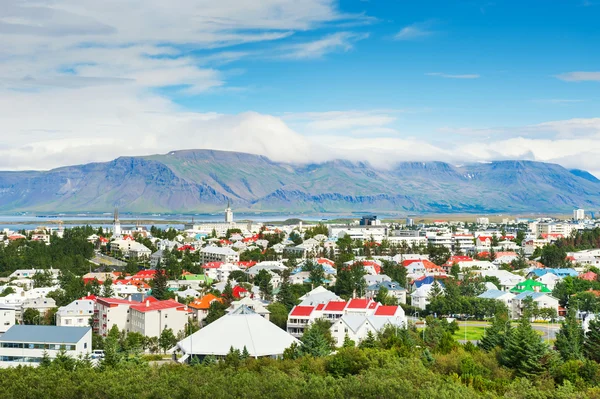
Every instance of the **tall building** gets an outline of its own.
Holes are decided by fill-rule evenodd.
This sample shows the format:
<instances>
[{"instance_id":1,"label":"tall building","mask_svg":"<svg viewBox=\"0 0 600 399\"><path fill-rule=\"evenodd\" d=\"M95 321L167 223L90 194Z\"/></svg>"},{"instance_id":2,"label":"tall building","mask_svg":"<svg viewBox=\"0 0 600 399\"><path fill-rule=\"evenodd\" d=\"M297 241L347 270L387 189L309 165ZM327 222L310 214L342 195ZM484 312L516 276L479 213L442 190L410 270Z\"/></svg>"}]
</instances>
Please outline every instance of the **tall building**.
<instances>
[{"instance_id":1,"label":"tall building","mask_svg":"<svg viewBox=\"0 0 600 399\"><path fill-rule=\"evenodd\" d=\"M584 209L575 209L573 212L573 219L576 221L583 220L585 216L585 212Z\"/></svg>"},{"instance_id":2,"label":"tall building","mask_svg":"<svg viewBox=\"0 0 600 399\"><path fill-rule=\"evenodd\" d=\"M121 227L119 217L118 208L115 208L114 214L113 227L113 238L120 238L122 233L121 232Z\"/></svg>"},{"instance_id":3,"label":"tall building","mask_svg":"<svg viewBox=\"0 0 600 399\"><path fill-rule=\"evenodd\" d=\"M228 204L226 209L225 212L225 223L233 223L233 212L230 206L230 202L228 199Z\"/></svg>"}]
</instances>

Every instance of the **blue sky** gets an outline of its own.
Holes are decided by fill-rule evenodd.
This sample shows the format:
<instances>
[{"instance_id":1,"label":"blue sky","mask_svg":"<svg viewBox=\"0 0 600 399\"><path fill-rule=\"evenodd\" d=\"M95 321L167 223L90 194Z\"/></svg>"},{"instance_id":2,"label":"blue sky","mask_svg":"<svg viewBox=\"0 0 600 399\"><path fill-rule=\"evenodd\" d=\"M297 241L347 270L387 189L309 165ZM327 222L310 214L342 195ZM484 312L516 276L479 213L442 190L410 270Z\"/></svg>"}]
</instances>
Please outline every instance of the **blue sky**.
<instances>
[{"instance_id":1,"label":"blue sky","mask_svg":"<svg viewBox=\"0 0 600 399\"><path fill-rule=\"evenodd\" d=\"M0 120L7 129L0 150L0 169L44 169L71 163L108 160L120 155L141 155L187 148L211 148L259 153L280 161L309 162L341 158L379 163L383 167L400 160L439 160L457 163L516 158L555 162L600 173L600 134L600 1L444 1L276 0L172 1L148 0L142 10L134 0L109 0L103 7L90 0L21 1L7 0L8 7L0 12L0 41L10 43L0 58L0 105L9 110Z\"/></svg>"}]
</instances>

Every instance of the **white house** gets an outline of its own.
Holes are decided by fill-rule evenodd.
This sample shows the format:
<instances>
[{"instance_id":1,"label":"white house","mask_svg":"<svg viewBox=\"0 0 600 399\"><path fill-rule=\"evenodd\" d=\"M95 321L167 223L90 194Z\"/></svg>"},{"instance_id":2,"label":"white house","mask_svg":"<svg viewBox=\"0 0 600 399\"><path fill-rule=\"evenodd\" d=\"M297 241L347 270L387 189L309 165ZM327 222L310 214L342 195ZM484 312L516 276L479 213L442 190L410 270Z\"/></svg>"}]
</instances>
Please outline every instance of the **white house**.
<instances>
[{"instance_id":1,"label":"white house","mask_svg":"<svg viewBox=\"0 0 600 399\"><path fill-rule=\"evenodd\" d=\"M372 299L377 295L382 287L388 290L387 295L395 298L398 304L406 304L406 298L407 290L398 283L393 281L382 281L384 282L377 283L367 287L366 292L366 297Z\"/></svg>"},{"instance_id":2,"label":"white house","mask_svg":"<svg viewBox=\"0 0 600 399\"><path fill-rule=\"evenodd\" d=\"M0 367L5 368L19 366L38 366L45 354L51 359L55 358L62 349L67 355L74 358L82 357L90 354L92 349L92 329L88 327L69 327L26 325L14 325L4 334L0 338Z\"/></svg>"},{"instance_id":3,"label":"white house","mask_svg":"<svg viewBox=\"0 0 600 399\"><path fill-rule=\"evenodd\" d=\"M56 326L75 327L85 327L89 326L89 320L94 316L95 302L92 300L82 299L78 299L65 306L59 308L56 314Z\"/></svg>"},{"instance_id":4,"label":"white house","mask_svg":"<svg viewBox=\"0 0 600 399\"><path fill-rule=\"evenodd\" d=\"M239 261L239 254L231 248L227 247L208 246L200 250L200 260L202 264L213 262L234 263Z\"/></svg>"},{"instance_id":5,"label":"white house","mask_svg":"<svg viewBox=\"0 0 600 399\"><path fill-rule=\"evenodd\" d=\"M340 347L343 345L346 335L357 344L365 338L366 338L369 332L375 335L387 325L393 325L401 328L406 326L406 318L403 309L399 306L387 306L379 305L373 313L369 316L358 314L346 314L333 323L330 330L336 346Z\"/></svg>"},{"instance_id":6,"label":"white house","mask_svg":"<svg viewBox=\"0 0 600 399\"><path fill-rule=\"evenodd\" d=\"M237 301L233 301L230 306L226 311L229 312L235 312L239 307L245 306L266 319L269 320L270 312L266 307L264 303L257 299L253 299L249 297L245 297Z\"/></svg>"},{"instance_id":7,"label":"white house","mask_svg":"<svg viewBox=\"0 0 600 399\"><path fill-rule=\"evenodd\" d=\"M547 293L527 291L525 291L513 297L512 316L514 318L518 318L522 316L523 308L523 300L529 297L532 298L535 303L537 303L538 308L550 308L555 309L558 315L559 302L558 299L554 297Z\"/></svg>"},{"instance_id":8,"label":"white house","mask_svg":"<svg viewBox=\"0 0 600 399\"><path fill-rule=\"evenodd\" d=\"M159 337L164 330L168 328L172 330L175 335L179 332L184 330L192 311L188 309L188 306L173 300L156 301L152 302L146 300L145 302L130 306L130 310L128 332L136 332L148 337Z\"/></svg>"},{"instance_id":9,"label":"white house","mask_svg":"<svg viewBox=\"0 0 600 399\"><path fill-rule=\"evenodd\" d=\"M461 271L464 270L470 269L483 270L498 270L498 266L494 265L492 262L486 261L473 260L471 261L461 261L457 263Z\"/></svg>"},{"instance_id":10,"label":"white house","mask_svg":"<svg viewBox=\"0 0 600 399\"><path fill-rule=\"evenodd\" d=\"M443 291L443 287L436 281L431 284L423 284L418 288L410 294L411 298L411 305L420 309L426 309L426 307L430 302L430 293L434 286L434 285L438 285Z\"/></svg>"},{"instance_id":11,"label":"white house","mask_svg":"<svg viewBox=\"0 0 600 399\"><path fill-rule=\"evenodd\" d=\"M101 336L106 337L111 328L115 325L122 331L127 330L129 322L129 311L131 306L139 304L141 303L133 301L129 299L105 298L97 298L94 320L94 327Z\"/></svg>"},{"instance_id":12,"label":"white house","mask_svg":"<svg viewBox=\"0 0 600 399\"><path fill-rule=\"evenodd\" d=\"M544 284L545 284L548 289L553 290L558 282L560 282L562 279L554 273L548 272L537 279L536 281L540 282Z\"/></svg>"},{"instance_id":13,"label":"white house","mask_svg":"<svg viewBox=\"0 0 600 399\"><path fill-rule=\"evenodd\" d=\"M516 295L508 291L504 291L493 289L485 292L479 295L478 298L487 299L491 299L498 300L502 302L506 305L508 309L512 309L512 303L513 299Z\"/></svg>"},{"instance_id":14,"label":"white house","mask_svg":"<svg viewBox=\"0 0 600 399\"><path fill-rule=\"evenodd\" d=\"M16 315L16 311L14 307L6 305L0 305L0 335L4 333L14 325L15 325Z\"/></svg>"}]
</instances>

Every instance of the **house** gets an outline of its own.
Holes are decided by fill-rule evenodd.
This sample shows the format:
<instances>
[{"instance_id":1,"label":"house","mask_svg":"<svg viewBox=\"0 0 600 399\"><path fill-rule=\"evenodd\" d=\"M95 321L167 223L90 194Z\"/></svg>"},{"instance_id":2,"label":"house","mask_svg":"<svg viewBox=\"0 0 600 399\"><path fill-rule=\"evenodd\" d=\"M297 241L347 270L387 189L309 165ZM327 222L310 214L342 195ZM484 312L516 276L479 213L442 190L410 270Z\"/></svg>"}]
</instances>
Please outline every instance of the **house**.
<instances>
[{"instance_id":1,"label":"house","mask_svg":"<svg viewBox=\"0 0 600 399\"><path fill-rule=\"evenodd\" d=\"M55 280L60 274L60 270L51 268L49 269L20 269L16 270L9 275L9 279L31 278L34 275L38 273L47 273L45 272L51 273Z\"/></svg>"},{"instance_id":2,"label":"house","mask_svg":"<svg viewBox=\"0 0 600 399\"><path fill-rule=\"evenodd\" d=\"M534 278L541 277L548 273L552 273L561 279L568 276L573 277L578 277L579 273L575 270L571 268L538 268L531 270L527 277L530 278Z\"/></svg>"},{"instance_id":3,"label":"house","mask_svg":"<svg viewBox=\"0 0 600 399\"><path fill-rule=\"evenodd\" d=\"M114 252L115 251L120 251L125 257L130 258L136 258L140 259L145 258L150 258L152 251L142 244L132 239L126 238L124 239L116 239L110 243L110 250Z\"/></svg>"},{"instance_id":4,"label":"house","mask_svg":"<svg viewBox=\"0 0 600 399\"><path fill-rule=\"evenodd\" d=\"M534 280L528 279L516 285L510 292L518 294L526 291L535 292L549 293L552 291L547 288L545 284Z\"/></svg>"},{"instance_id":5,"label":"house","mask_svg":"<svg viewBox=\"0 0 600 399\"><path fill-rule=\"evenodd\" d=\"M553 273L547 273L535 280L545 285L549 290L553 290L557 283L561 281L563 279Z\"/></svg>"},{"instance_id":6,"label":"house","mask_svg":"<svg viewBox=\"0 0 600 399\"><path fill-rule=\"evenodd\" d=\"M90 318L93 318L95 307L95 301L86 299L78 299L65 306L59 308L56 314L56 326L73 327L88 327L90 324Z\"/></svg>"},{"instance_id":7,"label":"house","mask_svg":"<svg viewBox=\"0 0 600 399\"><path fill-rule=\"evenodd\" d=\"M128 332L136 332L148 337L159 337L165 329L171 329L176 336L180 331L184 331L188 320L189 311L188 306L173 300L151 301L148 298L144 303L136 304L130 306L130 312Z\"/></svg>"},{"instance_id":8,"label":"house","mask_svg":"<svg viewBox=\"0 0 600 399\"><path fill-rule=\"evenodd\" d=\"M508 308L508 309L512 309L512 302L515 294L505 291L492 289L485 292L479 295L477 298L498 300L504 303Z\"/></svg>"},{"instance_id":9,"label":"house","mask_svg":"<svg viewBox=\"0 0 600 399\"><path fill-rule=\"evenodd\" d=\"M178 281L179 287L186 286L193 289L199 289L203 286L211 286L214 280L206 275L200 274L184 273Z\"/></svg>"},{"instance_id":10,"label":"house","mask_svg":"<svg viewBox=\"0 0 600 399\"><path fill-rule=\"evenodd\" d=\"M98 332L101 336L106 337L111 328L115 325L122 331L126 331L129 324L129 316L130 306L140 304L130 299L104 298L97 298L94 315L94 330Z\"/></svg>"},{"instance_id":11,"label":"house","mask_svg":"<svg viewBox=\"0 0 600 399\"><path fill-rule=\"evenodd\" d=\"M430 284L423 284L416 289L411 295L410 293L411 299L411 305L420 309L426 309L426 307L430 302L430 293L433 288L437 286L443 290L443 285L437 280Z\"/></svg>"},{"instance_id":12,"label":"house","mask_svg":"<svg viewBox=\"0 0 600 399\"><path fill-rule=\"evenodd\" d=\"M304 306L315 306L319 304L325 304L331 301L341 301L341 298L331 291L321 286L319 286L299 298L301 302L299 305Z\"/></svg>"},{"instance_id":13,"label":"house","mask_svg":"<svg viewBox=\"0 0 600 399\"><path fill-rule=\"evenodd\" d=\"M402 265L406 268L409 275L417 275L421 274L434 275L440 275L445 273L444 269L436 265L432 262L426 259L409 259L402 261Z\"/></svg>"},{"instance_id":14,"label":"house","mask_svg":"<svg viewBox=\"0 0 600 399\"><path fill-rule=\"evenodd\" d=\"M16 316L17 319L22 325L23 321L23 315L26 309L31 308L36 310L40 313L41 317L45 316L49 310L55 308L56 306L55 300L51 298L41 298L30 298L23 301L17 309Z\"/></svg>"},{"instance_id":15,"label":"house","mask_svg":"<svg viewBox=\"0 0 600 399\"><path fill-rule=\"evenodd\" d=\"M461 261L457 263L461 271L473 269L476 270L496 270L499 268L491 262L487 261L475 260L470 261Z\"/></svg>"},{"instance_id":16,"label":"house","mask_svg":"<svg viewBox=\"0 0 600 399\"><path fill-rule=\"evenodd\" d=\"M403 309L399 306L387 306L379 305L373 313L369 316L361 314L346 314L333 323L330 329L332 337L337 347L342 347L346 336L358 344L371 333L375 335L387 325L396 326L402 328L406 326L406 318Z\"/></svg>"},{"instance_id":17,"label":"house","mask_svg":"<svg viewBox=\"0 0 600 399\"><path fill-rule=\"evenodd\" d=\"M525 278L519 275L510 272L506 270L476 270L474 272L482 277L496 277L500 281L500 285L499 289L505 291L509 291L517 285L525 280Z\"/></svg>"},{"instance_id":18,"label":"house","mask_svg":"<svg viewBox=\"0 0 600 399\"><path fill-rule=\"evenodd\" d=\"M179 291L175 292L175 295L180 298L198 298L202 295L199 291L189 288L183 291Z\"/></svg>"},{"instance_id":19,"label":"house","mask_svg":"<svg viewBox=\"0 0 600 399\"><path fill-rule=\"evenodd\" d=\"M366 297L372 299L377 295L379 291L382 287L386 288L388 292L388 296L396 298L398 304L406 304L406 289L396 282L392 281L383 281L385 282L377 283L367 287L366 292Z\"/></svg>"},{"instance_id":20,"label":"house","mask_svg":"<svg viewBox=\"0 0 600 399\"><path fill-rule=\"evenodd\" d=\"M200 250L200 262L204 264L206 263L213 262L234 263L239 261L239 254L232 249L228 247L209 246Z\"/></svg>"},{"instance_id":21,"label":"house","mask_svg":"<svg viewBox=\"0 0 600 399\"><path fill-rule=\"evenodd\" d=\"M211 302L216 301L222 302L224 301L220 298L210 293L202 297L195 300L188 305L192 312L194 317L198 323L205 319L208 314Z\"/></svg>"},{"instance_id":22,"label":"house","mask_svg":"<svg viewBox=\"0 0 600 399\"><path fill-rule=\"evenodd\" d=\"M62 350L68 356L75 358L83 357L90 354L92 349L92 329L88 327L71 327L24 325L14 325L4 334L0 338L0 367L5 368L19 366L38 366L44 356L54 359Z\"/></svg>"},{"instance_id":23,"label":"house","mask_svg":"<svg viewBox=\"0 0 600 399\"><path fill-rule=\"evenodd\" d=\"M245 297L237 301L233 301L230 306L227 310L227 312L235 312L239 307L245 306L266 319L269 320L270 311L266 308L264 303L262 301L248 297Z\"/></svg>"},{"instance_id":24,"label":"house","mask_svg":"<svg viewBox=\"0 0 600 399\"><path fill-rule=\"evenodd\" d=\"M0 336L4 333L15 324L16 318L16 311L14 307L7 305L0 305Z\"/></svg>"},{"instance_id":25,"label":"house","mask_svg":"<svg viewBox=\"0 0 600 399\"><path fill-rule=\"evenodd\" d=\"M296 338L246 307L242 306L235 311L227 314L181 341L170 351L175 352L180 352L184 355L177 361L181 363L189 362L194 358L201 361L207 356L213 356L219 358L226 356L233 347L241 352L245 349L252 358L267 357L277 358L282 356L284 351L294 343L301 344Z\"/></svg>"},{"instance_id":26,"label":"house","mask_svg":"<svg viewBox=\"0 0 600 399\"><path fill-rule=\"evenodd\" d=\"M522 316L523 312L523 301L527 298L531 298L537 305L539 309L546 308L550 308L556 310L556 314L558 314L559 308L559 303L558 299L545 292L524 291L513 297L512 316L514 318L518 318Z\"/></svg>"},{"instance_id":27,"label":"house","mask_svg":"<svg viewBox=\"0 0 600 399\"><path fill-rule=\"evenodd\" d=\"M588 271L588 272L580 274L578 277L581 279L588 281L596 281L598 277L599 276L595 273L591 271Z\"/></svg>"}]
</instances>

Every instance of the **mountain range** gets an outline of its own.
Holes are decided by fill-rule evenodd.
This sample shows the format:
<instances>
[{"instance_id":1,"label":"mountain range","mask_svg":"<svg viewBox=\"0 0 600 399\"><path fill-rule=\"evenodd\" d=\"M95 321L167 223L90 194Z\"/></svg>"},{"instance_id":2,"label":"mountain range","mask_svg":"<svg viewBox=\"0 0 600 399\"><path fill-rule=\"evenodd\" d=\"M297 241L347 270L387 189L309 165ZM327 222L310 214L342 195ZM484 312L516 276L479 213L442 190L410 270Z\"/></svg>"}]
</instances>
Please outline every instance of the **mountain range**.
<instances>
[{"instance_id":1,"label":"mountain range","mask_svg":"<svg viewBox=\"0 0 600 399\"><path fill-rule=\"evenodd\" d=\"M121 157L109 162L63 167L47 171L0 171L0 211L77 212L107 212L115 207L128 212L199 213L220 211L230 199L234 211L315 213L372 212L426 213L570 212L573 208L600 209L600 181L588 172L580 170L569 170L556 164L527 161L502 161L455 166L442 162L396 162L390 159L390 168L376 168L366 163L338 160L321 163L299 164L274 162L263 156L242 153L208 150L185 150L150 156Z\"/></svg>"}]
</instances>

